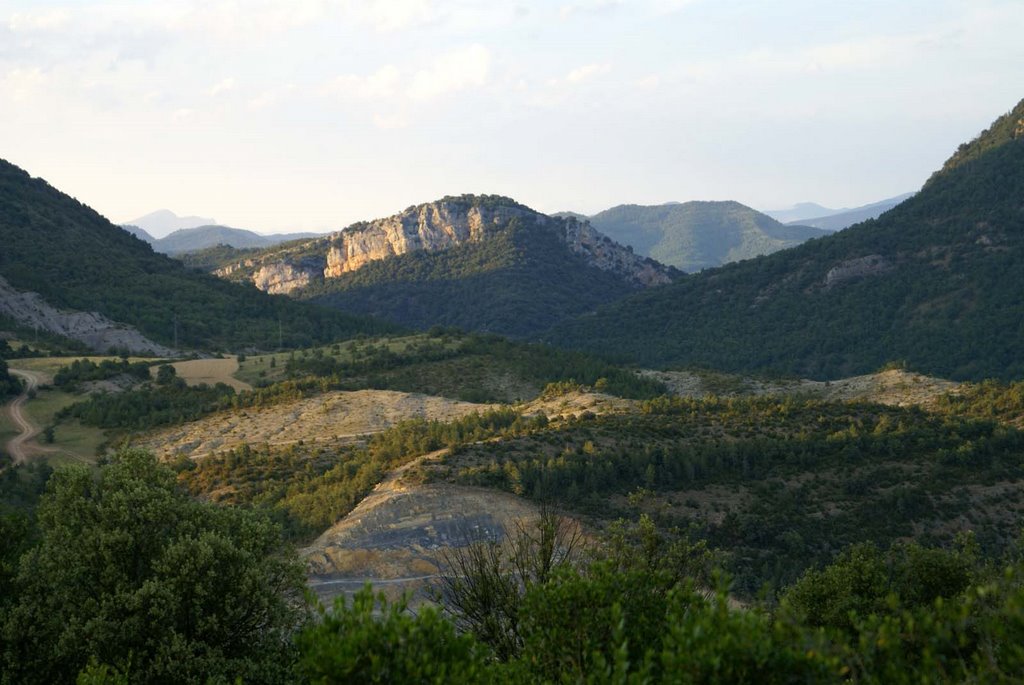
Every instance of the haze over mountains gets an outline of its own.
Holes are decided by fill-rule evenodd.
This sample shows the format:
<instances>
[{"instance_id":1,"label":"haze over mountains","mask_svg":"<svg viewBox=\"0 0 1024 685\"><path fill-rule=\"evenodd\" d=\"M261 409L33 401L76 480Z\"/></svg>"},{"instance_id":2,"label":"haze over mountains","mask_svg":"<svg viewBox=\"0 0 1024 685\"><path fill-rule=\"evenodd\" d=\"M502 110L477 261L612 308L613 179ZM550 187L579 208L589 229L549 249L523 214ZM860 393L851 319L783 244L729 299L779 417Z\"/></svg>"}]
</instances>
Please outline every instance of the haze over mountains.
<instances>
[{"instance_id":1,"label":"haze over mountains","mask_svg":"<svg viewBox=\"0 0 1024 685\"><path fill-rule=\"evenodd\" d=\"M827 214L791 222L789 223L810 226L830 231L837 231L867 220L876 218L914 195L914 193L908 193L853 209L843 210L832 210Z\"/></svg>"},{"instance_id":2,"label":"haze over mountains","mask_svg":"<svg viewBox=\"0 0 1024 685\"><path fill-rule=\"evenodd\" d=\"M163 238L155 238L137 227L125 225L124 229L151 244L155 251L170 255L178 255L202 250L218 246L226 246L238 249L263 248L270 247L289 241L311 238L320 234L309 232L287 233L263 235L247 230L218 225L203 225L191 228L178 229Z\"/></svg>"},{"instance_id":3,"label":"haze over mountains","mask_svg":"<svg viewBox=\"0 0 1024 685\"><path fill-rule=\"evenodd\" d=\"M160 238L178 230L217 224L216 220L208 217L192 216L179 216L170 210L161 209L120 224L125 227L134 227L142 230L142 234L138 236L145 239L146 234L152 238Z\"/></svg>"},{"instance_id":4,"label":"haze over mountains","mask_svg":"<svg viewBox=\"0 0 1024 685\"><path fill-rule=\"evenodd\" d=\"M649 365L703 365L726 370L769 371L832 378L869 371L894 360L904 360L911 368L955 379L1017 378L1024 372L1024 186L1024 100L974 140L962 146L917 194L878 218L780 253L679 279L676 283L616 302L594 315L557 327L549 338L561 344L611 354Z\"/></svg>"},{"instance_id":5,"label":"haze over mountains","mask_svg":"<svg viewBox=\"0 0 1024 685\"><path fill-rule=\"evenodd\" d=\"M812 202L798 203L790 208L777 210L766 210L765 214L783 223L805 225L832 231L840 230L857 223L875 218L913 195L915 193L905 193L894 197L853 208L831 209Z\"/></svg>"}]
</instances>

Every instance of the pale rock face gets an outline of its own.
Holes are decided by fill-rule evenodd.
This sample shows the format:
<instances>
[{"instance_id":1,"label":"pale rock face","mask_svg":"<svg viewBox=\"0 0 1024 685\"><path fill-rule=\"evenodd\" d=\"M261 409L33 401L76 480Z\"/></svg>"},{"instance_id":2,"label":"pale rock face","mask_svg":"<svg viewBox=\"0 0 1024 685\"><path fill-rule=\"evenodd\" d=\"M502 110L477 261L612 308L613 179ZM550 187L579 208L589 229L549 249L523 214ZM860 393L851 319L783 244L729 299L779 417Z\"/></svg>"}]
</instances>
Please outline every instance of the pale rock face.
<instances>
[{"instance_id":1,"label":"pale rock face","mask_svg":"<svg viewBox=\"0 0 1024 685\"><path fill-rule=\"evenodd\" d=\"M639 286L659 285L671 281L668 269L657 263L639 256L600 233L587 222L574 219L554 219L507 200L469 207L464 201L446 199L437 202L411 207L394 216L358 224L328 237L312 240L297 248L268 253L260 257L224 267L216 272L221 277L244 277L262 290L275 294L288 294L324 279L336 278L364 267L368 263L417 251L440 251L471 242L482 241L517 218L528 219L537 227L555 232L571 251L579 255L592 266L616 273Z\"/></svg>"},{"instance_id":2,"label":"pale rock face","mask_svg":"<svg viewBox=\"0 0 1024 685\"><path fill-rule=\"evenodd\" d=\"M323 274L324 278L333 278L361 268L369 262L420 250L433 251L447 249L464 243L482 240L490 228L505 226L513 217L533 214L528 210L511 206L501 206L491 209L476 207L464 210L458 205L447 201L411 208L400 214L353 227L332 237L331 246L327 253L327 265Z\"/></svg>"},{"instance_id":3,"label":"pale rock face","mask_svg":"<svg viewBox=\"0 0 1024 685\"><path fill-rule=\"evenodd\" d=\"M825 276L824 287L831 288L844 282L865 277L881 275L895 268L884 256L874 254L844 261L831 268Z\"/></svg>"},{"instance_id":4,"label":"pale rock face","mask_svg":"<svg viewBox=\"0 0 1024 685\"><path fill-rule=\"evenodd\" d=\"M294 266L285 262L262 265L252 276L252 281L257 288L271 294L286 294L294 290L307 286L312 281L315 271Z\"/></svg>"}]
</instances>

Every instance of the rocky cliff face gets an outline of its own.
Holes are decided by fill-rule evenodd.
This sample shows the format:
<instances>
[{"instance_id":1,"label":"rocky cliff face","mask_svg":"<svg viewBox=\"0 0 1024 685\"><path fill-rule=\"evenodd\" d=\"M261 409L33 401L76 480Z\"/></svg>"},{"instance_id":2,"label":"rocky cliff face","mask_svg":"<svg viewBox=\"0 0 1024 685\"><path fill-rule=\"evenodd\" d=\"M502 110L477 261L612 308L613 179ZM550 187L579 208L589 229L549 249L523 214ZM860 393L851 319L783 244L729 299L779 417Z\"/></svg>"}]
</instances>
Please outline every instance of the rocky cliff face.
<instances>
[{"instance_id":1,"label":"rocky cliff face","mask_svg":"<svg viewBox=\"0 0 1024 685\"><path fill-rule=\"evenodd\" d=\"M614 273L639 286L649 286L670 282L670 270L657 263L639 256L600 233L586 222L571 218L554 218L536 212L509 199L490 196L464 196L411 207L391 217L356 224L340 232L281 250L270 250L257 257L222 268L215 273L220 277L250 281L262 290L272 293L291 293L318 281L334 278L361 268L370 262L418 251L440 251L471 242L483 241L517 219L530 221L537 230L550 230L558 236L570 251L582 257L589 265Z\"/></svg>"},{"instance_id":2,"label":"rocky cliff face","mask_svg":"<svg viewBox=\"0 0 1024 685\"><path fill-rule=\"evenodd\" d=\"M177 352L150 340L133 327L117 323L97 313L56 309L47 303L38 293L19 291L10 286L6 280L0 277L0 314L10 317L24 326L38 328L68 338L83 342L93 351L105 353L112 348L126 349L135 354L166 357L177 356Z\"/></svg>"}]
</instances>

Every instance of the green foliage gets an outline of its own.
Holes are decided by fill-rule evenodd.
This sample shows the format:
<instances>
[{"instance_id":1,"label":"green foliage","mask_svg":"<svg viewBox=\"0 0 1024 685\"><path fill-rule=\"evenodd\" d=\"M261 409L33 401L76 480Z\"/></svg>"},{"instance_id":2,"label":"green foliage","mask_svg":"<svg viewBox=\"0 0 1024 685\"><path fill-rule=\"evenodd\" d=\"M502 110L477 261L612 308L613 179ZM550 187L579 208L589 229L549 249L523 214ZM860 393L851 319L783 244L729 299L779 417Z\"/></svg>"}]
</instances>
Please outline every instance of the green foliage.
<instances>
[{"instance_id":1,"label":"green foliage","mask_svg":"<svg viewBox=\"0 0 1024 685\"><path fill-rule=\"evenodd\" d=\"M156 383L159 385L169 385L173 384L177 374L175 368L169 364L161 364L157 370Z\"/></svg>"},{"instance_id":2,"label":"green foliage","mask_svg":"<svg viewBox=\"0 0 1024 685\"><path fill-rule=\"evenodd\" d=\"M957 391L938 398L936 405L936 410L955 416L965 416L1021 425L1024 414L1024 382L1002 383L990 380L981 383L961 386Z\"/></svg>"},{"instance_id":3,"label":"green foliage","mask_svg":"<svg viewBox=\"0 0 1024 685\"><path fill-rule=\"evenodd\" d=\"M0 358L0 398L10 395L18 394L22 391L22 386L20 381L10 373L6 362Z\"/></svg>"},{"instance_id":4,"label":"green foliage","mask_svg":"<svg viewBox=\"0 0 1024 685\"><path fill-rule=\"evenodd\" d=\"M738 372L764 371L829 380L869 372L892 360L903 359L913 370L960 380L1024 378L1024 301L1019 297L1024 266L1024 235L1017 229L1024 221L1024 209L1018 199L1024 195L1024 136L989 148L977 158L934 176L923 190L879 218L776 254L685 277L670 285L636 294L589 315L558 326L546 338L561 345L612 355L641 364L699 366ZM886 261L874 274L837 279L835 268L875 254Z\"/></svg>"},{"instance_id":5,"label":"green foliage","mask_svg":"<svg viewBox=\"0 0 1024 685\"><path fill-rule=\"evenodd\" d=\"M182 253L174 254L174 258L182 262L187 268L203 272L212 272L219 268L233 264L255 255L262 251L259 247L245 248L236 248L229 245L220 244L214 246Z\"/></svg>"},{"instance_id":6,"label":"green foliage","mask_svg":"<svg viewBox=\"0 0 1024 685\"><path fill-rule=\"evenodd\" d=\"M58 387L65 387L71 389L77 388L82 382L107 380L121 375L127 375L138 381L149 380L149 364L145 362L130 363L125 359L113 360L107 359L97 363L87 359L79 359L66 366L61 367L54 375L53 384Z\"/></svg>"},{"instance_id":7,"label":"green foliage","mask_svg":"<svg viewBox=\"0 0 1024 685\"><path fill-rule=\"evenodd\" d=\"M166 384L147 385L131 390L115 393L98 393L83 401L69 406L58 413L58 419L75 418L85 424L107 429L144 430L164 425L172 425L195 420L210 412L232 406L231 402L235 395L234 389L225 384L189 386L180 378Z\"/></svg>"},{"instance_id":8,"label":"green foliage","mask_svg":"<svg viewBox=\"0 0 1024 685\"><path fill-rule=\"evenodd\" d=\"M302 655L299 666L303 677L312 683L398 683L421 684L476 683L486 681L485 674L490 670L486 652L468 635L457 633L453 625L444 619L436 609L427 606L411 615L404 599L390 604L382 593L376 597L368 585L348 603L344 597L337 598L332 611L322 611L318 622L304 631L297 640Z\"/></svg>"},{"instance_id":9,"label":"green foliage","mask_svg":"<svg viewBox=\"0 0 1024 685\"><path fill-rule=\"evenodd\" d=\"M2 618L4 682L69 682L88 667L83 677L97 677L98 663L126 674L132 682L226 682L238 677L247 682L280 682L289 675L292 659L289 640L301 617L303 574L299 563L282 549L279 530L258 513L200 504L175 488L173 473L145 452L124 451L95 475L79 467L57 470L38 509L40 542L21 557L11 609Z\"/></svg>"},{"instance_id":10,"label":"green foliage","mask_svg":"<svg viewBox=\"0 0 1024 685\"><path fill-rule=\"evenodd\" d=\"M280 326L286 344L297 345L330 340L358 332L384 332L390 326L264 294L252 287L245 287L191 271L175 260L154 252L148 244L115 226L94 211L12 165L0 160L0 267L0 274L16 288L38 292L53 306L99 312L116 321L132 325L162 344L174 345L176 329L179 345L209 349L247 345L277 347Z\"/></svg>"},{"instance_id":11,"label":"green foliage","mask_svg":"<svg viewBox=\"0 0 1024 685\"><path fill-rule=\"evenodd\" d=\"M438 598L459 629L473 635L492 650L499 659L508 660L521 655L524 643L521 621L523 597L533 586L547 584L560 569L571 567L578 563L584 539L578 524L560 516L550 509L542 509L538 521L529 525L519 521L502 542L489 539L468 539L464 545L449 548L441 557L447 573L440 579Z\"/></svg>"},{"instance_id":12,"label":"green foliage","mask_svg":"<svg viewBox=\"0 0 1024 685\"><path fill-rule=\"evenodd\" d=\"M951 543L957 530L974 529L984 551L997 554L1015 538L1021 499L998 485L1024 477L1024 434L1013 428L957 416L931 415L917 409L766 398L695 400L664 397L644 404L645 414L608 415L550 425L543 430L483 446L469 446L436 468L435 477L469 485L496 487L543 502L554 503L601 518L615 518L640 507L664 525L676 525L728 553L724 564L736 578L735 593L753 597L767 581L776 589L794 582L806 568L829 561L840 548L869 540L885 546L899 539L917 538L930 544Z\"/></svg>"},{"instance_id":13,"label":"green foliage","mask_svg":"<svg viewBox=\"0 0 1024 685\"><path fill-rule=\"evenodd\" d=\"M822 570L811 569L796 583L786 591L782 601L790 609L797 612L806 625L853 631L859 618L874 615L895 615L904 610L932 606L938 598L954 598L975 582L974 572L978 562L969 548L952 552L911 544L894 546L884 553L871 543L861 543L844 550L835 561Z\"/></svg>"},{"instance_id":14,"label":"green foliage","mask_svg":"<svg viewBox=\"0 0 1024 685\"><path fill-rule=\"evenodd\" d=\"M1013 109L997 119L991 126L969 142L961 144L954 155L944 163L941 171L937 172L929 180L929 184L935 182L938 177L959 167L979 160L992 150L1024 137L1024 99Z\"/></svg>"},{"instance_id":15,"label":"green foliage","mask_svg":"<svg viewBox=\"0 0 1024 685\"><path fill-rule=\"evenodd\" d=\"M470 334L437 330L424 339L409 343L400 351L393 350L389 340L384 338L380 343L353 341L344 346L344 354L327 354L319 348L308 355L292 356L285 365L290 378L312 376L329 380L326 387L349 390L365 388L390 389L454 397L475 402L511 401L530 397L510 397L499 389L502 377L517 379L517 385L541 388L550 383L566 382L566 387L577 389L582 385L595 385L601 380L602 392L637 399L649 399L666 392L663 384L592 355L563 350L544 345L511 341L496 335ZM487 373L476 373L481 366Z\"/></svg>"},{"instance_id":16,"label":"green foliage","mask_svg":"<svg viewBox=\"0 0 1024 685\"><path fill-rule=\"evenodd\" d=\"M193 495L209 497L221 503L257 507L270 512L282 520L288 537L305 540L317 535L351 510L367 495L389 469L395 468L419 456L439 449L537 429L544 422L536 419L525 419L508 409L470 415L449 423L420 420L403 422L370 438L366 445L334 449L308 449L298 444L282 448L267 446L253 448L248 445L205 457L197 462L186 460L180 464L179 480Z\"/></svg>"},{"instance_id":17,"label":"green foliage","mask_svg":"<svg viewBox=\"0 0 1024 685\"><path fill-rule=\"evenodd\" d=\"M617 242L631 246L637 253L688 272L693 272L763 255L797 245L809 239L827 235L824 231L804 226L788 226L737 202L693 202L666 204L655 206L621 205L601 212L589 218L591 224Z\"/></svg>"}]
</instances>

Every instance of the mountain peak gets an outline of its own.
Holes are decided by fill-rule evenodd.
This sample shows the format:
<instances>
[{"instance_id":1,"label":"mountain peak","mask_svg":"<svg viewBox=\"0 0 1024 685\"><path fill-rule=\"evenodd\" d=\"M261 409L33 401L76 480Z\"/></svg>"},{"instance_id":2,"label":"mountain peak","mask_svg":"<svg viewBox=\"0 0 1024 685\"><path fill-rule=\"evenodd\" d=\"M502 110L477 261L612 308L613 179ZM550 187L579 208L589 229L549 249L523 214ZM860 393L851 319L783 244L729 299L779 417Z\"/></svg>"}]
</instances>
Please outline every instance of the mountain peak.
<instances>
[{"instance_id":1,"label":"mountain peak","mask_svg":"<svg viewBox=\"0 0 1024 685\"><path fill-rule=\"evenodd\" d=\"M960 145L955 153L946 161L941 169L933 174L928 183L932 182L936 177L949 172L965 164L975 160L995 149L1007 144L1024 141L1024 100L1021 100L1013 109L996 119L991 125L972 140Z\"/></svg>"},{"instance_id":2,"label":"mountain peak","mask_svg":"<svg viewBox=\"0 0 1024 685\"><path fill-rule=\"evenodd\" d=\"M160 209L127 222L123 224L137 227L142 229L154 237L158 238L163 237L177 230L186 229L209 225L217 225L216 220L208 217L192 216L180 216L167 209Z\"/></svg>"}]
</instances>

